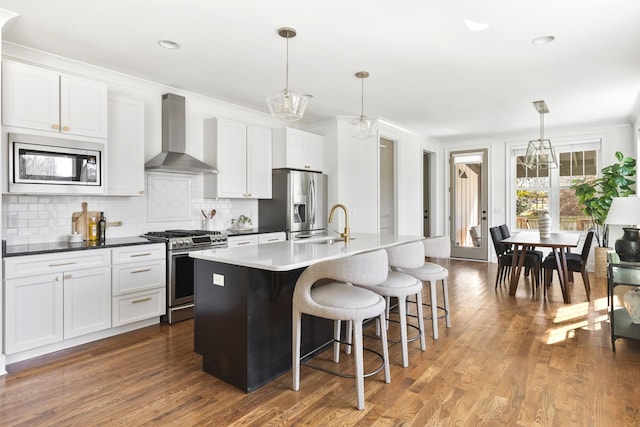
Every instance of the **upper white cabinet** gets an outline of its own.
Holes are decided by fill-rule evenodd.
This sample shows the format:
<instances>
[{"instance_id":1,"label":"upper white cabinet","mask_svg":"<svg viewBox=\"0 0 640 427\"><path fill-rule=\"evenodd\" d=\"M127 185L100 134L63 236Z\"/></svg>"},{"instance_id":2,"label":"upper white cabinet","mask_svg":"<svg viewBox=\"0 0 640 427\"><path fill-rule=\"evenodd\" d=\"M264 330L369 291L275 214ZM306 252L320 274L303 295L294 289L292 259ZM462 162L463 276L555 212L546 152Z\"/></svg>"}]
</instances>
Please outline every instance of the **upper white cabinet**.
<instances>
[{"instance_id":1,"label":"upper white cabinet","mask_svg":"<svg viewBox=\"0 0 640 427\"><path fill-rule=\"evenodd\" d=\"M273 168L287 168L322 172L324 168L324 140L323 136L296 129L286 127L273 130Z\"/></svg>"},{"instance_id":2,"label":"upper white cabinet","mask_svg":"<svg viewBox=\"0 0 640 427\"><path fill-rule=\"evenodd\" d=\"M218 170L218 174L204 174L204 197L209 198L272 198L271 181L272 158L271 156L272 138L270 129L246 125L243 123L227 119L213 118L204 121L204 161L212 165Z\"/></svg>"},{"instance_id":3,"label":"upper white cabinet","mask_svg":"<svg viewBox=\"0 0 640 427\"><path fill-rule=\"evenodd\" d=\"M107 145L106 194L114 196L144 196L144 139L145 135L144 128L145 123L144 110L145 106L143 101L115 95L110 95L108 102L108 113L109 121L108 128L109 140Z\"/></svg>"},{"instance_id":4,"label":"upper white cabinet","mask_svg":"<svg viewBox=\"0 0 640 427\"><path fill-rule=\"evenodd\" d=\"M13 126L65 134L101 138L107 138L107 84L62 74L57 72L10 61L3 61L2 90L2 107L3 125Z\"/></svg>"}]
</instances>

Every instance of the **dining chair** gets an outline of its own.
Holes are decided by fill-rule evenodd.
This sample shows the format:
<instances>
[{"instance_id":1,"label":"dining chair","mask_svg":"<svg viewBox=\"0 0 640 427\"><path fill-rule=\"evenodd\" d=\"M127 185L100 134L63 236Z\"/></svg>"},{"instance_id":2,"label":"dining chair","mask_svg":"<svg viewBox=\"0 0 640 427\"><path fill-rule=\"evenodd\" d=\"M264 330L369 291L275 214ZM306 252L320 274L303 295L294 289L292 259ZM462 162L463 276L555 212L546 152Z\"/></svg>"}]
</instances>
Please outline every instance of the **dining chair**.
<instances>
[{"instance_id":1,"label":"dining chair","mask_svg":"<svg viewBox=\"0 0 640 427\"><path fill-rule=\"evenodd\" d=\"M512 274L513 256L513 252L509 252L508 245L501 243L503 239L499 226L489 228L489 232L491 236L498 263L498 269L494 288L497 289L499 283L501 283ZM534 271L532 283L531 282L532 292L535 292L535 287L539 286L540 272L540 258L535 254L525 254L524 263L525 268Z\"/></svg>"},{"instance_id":2,"label":"dining chair","mask_svg":"<svg viewBox=\"0 0 640 427\"><path fill-rule=\"evenodd\" d=\"M526 249L526 253L530 255L535 255L538 259L539 263L543 263L542 262L544 258L544 255L542 251L534 250L536 248ZM511 236L509 228L506 224L502 224L498 226L503 240ZM539 269L540 275L538 278L538 283L542 282L542 271L543 270ZM507 248L507 252L512 252L513 250L510 245L505 245ZM525 276L528 276L529 272L527 268L525 271Z\"/></svg>"},{"instance_id":3,"label":"dining chair","mask_svg":"<svg viewBox=\"0 0 640 427\"><path fill-rule=\"evenodd\" d=\"M388 258L385 250L376 250L339 259L321 262L307 267L299 277L294 288L292 312L292 387L295 392L300 388L300 354L302 313L334 321L334 335L333 346L335 363L339 363L341 321L351 322L353 326L353 348L358 409L364 409L363 326L364 319L378 318L381 325L386 325L385 299L372 291L353 285L374 285L384 282L388 276ZM386 384L390 382L386 328L380 328L384 375Z\"/></svg>"},{"instance_id":4,"label":"dining chair","mask_svg":"<svg viewBox=\"0 0 640 427\"><path fill-rule=\"evenodd\" d=\"M594 230L590 229L587 234L580 254L574 253L566 253L567 263L567 269L571 272L581 273L588 301L590 298L590 287L589 276L587 270L587 261L594 235ZM551 286L553 271L558 269L553 253L550 253L544 260L542 264L544 272L544 295L546 296L547 289Z\"/></svg>"}]
</instances>

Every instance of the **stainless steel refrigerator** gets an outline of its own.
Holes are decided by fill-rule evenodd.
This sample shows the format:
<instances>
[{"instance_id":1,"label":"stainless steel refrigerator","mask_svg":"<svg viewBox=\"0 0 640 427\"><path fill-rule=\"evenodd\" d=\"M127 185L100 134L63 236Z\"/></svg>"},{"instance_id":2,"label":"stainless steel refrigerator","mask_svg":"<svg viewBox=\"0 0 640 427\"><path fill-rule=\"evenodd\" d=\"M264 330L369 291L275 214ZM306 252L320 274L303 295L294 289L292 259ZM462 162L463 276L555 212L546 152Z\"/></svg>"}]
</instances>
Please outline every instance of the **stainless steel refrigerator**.
<instances>
[{"instance_id":1,"label":"stainless steel refrigerator","mask_svg":"<svg viewBox=\"0 0 640 427\"><path fill-rule=\"evenodd\" d=\"M284 169L274 169L272 173L272 199L259 199L259 225L261 229L285 230L287 234L287 239L296 240L327 235L327 176L321 173Z\"/></svg>"}]
</instances>

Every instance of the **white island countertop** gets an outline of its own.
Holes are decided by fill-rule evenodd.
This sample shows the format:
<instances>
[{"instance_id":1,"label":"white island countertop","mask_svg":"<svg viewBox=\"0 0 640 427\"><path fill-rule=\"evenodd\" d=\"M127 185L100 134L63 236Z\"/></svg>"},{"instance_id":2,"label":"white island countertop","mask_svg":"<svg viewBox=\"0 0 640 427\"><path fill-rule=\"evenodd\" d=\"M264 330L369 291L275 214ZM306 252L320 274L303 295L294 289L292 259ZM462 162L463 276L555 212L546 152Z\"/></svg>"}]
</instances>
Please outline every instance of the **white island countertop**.
<instances>
[{"instance_id":1,"label":"white island countertop","mask_svg":"<svg viewBox=\"0 0 640 427\"><path fill-rule=\"evenodd\" d=\"M216 262L271 271L287 271L305 267L319 262L346 257L356 254L410 242L423 240L424 236L406 235L384 235L361 233L353 233L350 242L318 240L301 242L285 241L258 245L216 249L189 252L189 256L193 258ZM328 239L340 239L337 235Z\"/></svg>"}]
</instances>

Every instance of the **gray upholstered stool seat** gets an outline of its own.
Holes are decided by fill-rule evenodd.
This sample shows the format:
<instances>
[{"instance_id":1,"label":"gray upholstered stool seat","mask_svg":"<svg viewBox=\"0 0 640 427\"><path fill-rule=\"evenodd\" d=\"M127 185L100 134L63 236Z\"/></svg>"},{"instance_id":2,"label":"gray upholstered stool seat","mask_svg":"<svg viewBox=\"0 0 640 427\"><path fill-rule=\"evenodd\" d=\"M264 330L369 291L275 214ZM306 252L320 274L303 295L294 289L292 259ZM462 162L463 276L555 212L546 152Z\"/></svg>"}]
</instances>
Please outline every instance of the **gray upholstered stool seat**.
<instances>
[{"instance_id":1,"label":"gray upholstered stool seat","mask_svg":"<svg viewBox=\"0 0 640 427\"><path fill-rule=\"evenodd\" d=\"M366 289L353 286L352 284L365 285L374 285L385 281L388 273L388 265L387 254L383 249L339 259L323 262L309 266L297 280L293 296L292 319L292 358L293 390L298 390L300 381L300 361L301 319L302 313L327 319L334 320L334 361L339 362L340 321L344 320L352 323L354 329L353 346L358 409L364 409L364 381L362 331L363 320L378 317L381 325L386 323L385 309L386 305L384 298ZM381 340L385 383L390 383L386 330L382 329ZM339 281L338 283L326 283L325 279Z\"/></svg>"},{"instance_id":2,"label":"gray upholstered stool seat","mask_svg":"<svg viewBox=\"0 0 640 427\"><path fill-rule=\"evenodd\" d=\"M399 270L410 275L423 282L429 282L431 316L433 332L433 338L438 340L438 309L444 310L444 314L446 327L451 327L447 280L448 276L448 270L438 264L430 262L424 262L424 264L418 268L401 268ZM439 236L435 237L427 238L423 241L425 249L425 255L440 258L448 258L450 253L450 241L448 236ZM443 306L438 306L437 297L437 283L442 282Z\"/></svg>"},{"instance_id":3,"label":"gray upholstered stool seat","mask_svg":"<svg viewBox=\"0 0 640 427\"><path fill-rule=\"evenodd\" d=\"M399 318L403 366L408 368L407 308L406 304L408 296L415 296L417 301L422 301L422 282L411 275L393 270L397 268L421 266L424 262L424 247L422 241L417 241L387 248L390 270L386 281L379 284L371 285L357 285L373 291L387 299L387 319L389 315L389 297L395 297L398 301ZM418 330L421 346L421 350L425 352L426 346L424 332L424 323L421 303L417 305Z\"/></svg>"}]
</instances>

